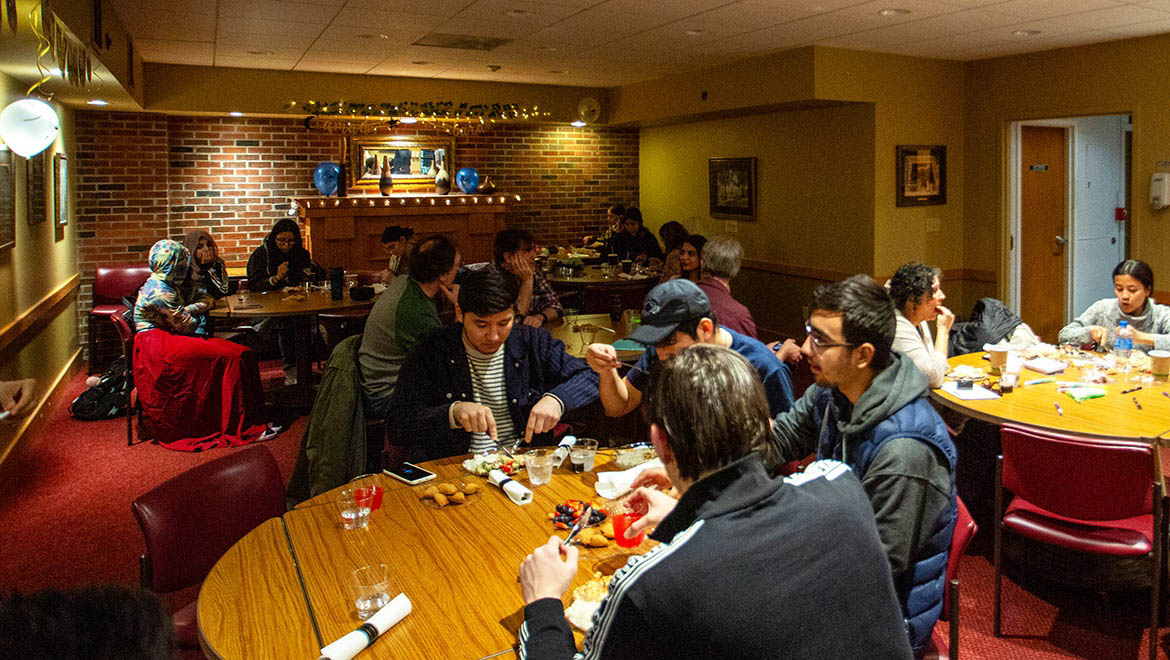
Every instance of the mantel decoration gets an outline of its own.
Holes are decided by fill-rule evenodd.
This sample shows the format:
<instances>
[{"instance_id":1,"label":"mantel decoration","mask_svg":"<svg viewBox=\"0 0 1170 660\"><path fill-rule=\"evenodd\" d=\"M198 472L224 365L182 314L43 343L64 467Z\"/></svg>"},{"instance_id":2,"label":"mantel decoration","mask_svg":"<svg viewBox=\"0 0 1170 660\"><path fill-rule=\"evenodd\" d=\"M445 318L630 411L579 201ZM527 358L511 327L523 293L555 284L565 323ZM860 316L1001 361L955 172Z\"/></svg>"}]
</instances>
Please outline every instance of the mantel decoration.
<instances>
[{"instance_id":1,"label":"mantel decoration","mask_svg":"<svg viewBox=\"0 0 1170 660\"><path fill-rule=\"evenodd\" d=\"M901 207L934 205L944 205L946 201L946 147L942 145L897 145L895 169L896 173L896 206Z\"/></svg>"},{"instance_id":2,"label":"mantel decoration","mask_svg":"<svg viewBox=\"0 0 1170 660\"><path fill-rule=\"evenodd\" d=\"M755 220L756 159L752 156L742 158L709 158L709 212L711 217L738 220Z\"/></svg>"},{"instance_id":3,"label":"mantel decoration","mask_svg":"<svg viewBox=\"0 0 1170 660\"><path fill-rule=\"evenodd\" d=\"M284 107L286 112L303 112L309 115L305 121L306 128L344 135L368 135L387 132L399 123L401 118L414 119L413 123L421 123L453 135L463 135L475 133L492 124L503 122L537 120L549 118L552 114L536 106L528 107L513 103L472 104L447 101L403 101L396 103L368 103L337 100L330 102L310 101L306 102L290 101Z\"/></svg>"}]
</instances>

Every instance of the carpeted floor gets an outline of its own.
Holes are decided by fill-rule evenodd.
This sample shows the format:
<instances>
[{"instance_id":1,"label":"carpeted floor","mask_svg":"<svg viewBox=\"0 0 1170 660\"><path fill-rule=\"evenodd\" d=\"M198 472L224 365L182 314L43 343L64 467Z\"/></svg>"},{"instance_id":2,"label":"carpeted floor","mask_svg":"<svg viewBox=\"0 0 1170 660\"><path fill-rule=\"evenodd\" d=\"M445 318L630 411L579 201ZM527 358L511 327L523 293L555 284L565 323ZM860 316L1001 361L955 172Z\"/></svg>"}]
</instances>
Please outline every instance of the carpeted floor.
<instances>
[{"instance_id":1,"label":"carpeted floor","mask_svg":"<svg viewBox=\"0 0 1170 660\"><path fill-rule=\"evenodd\" d=\"M175 453L149 443L126 447L124 420L77 422L62 409L49 423L44 434L32 441L17 472L19 481L0 486L0 592L104 583L138 584L138 555L144 550L141 536L129 508L131 499L155 485L199 463L224 455L232 449L219 449L199 454ZM973 544L973 553L964 558L961 573L961 648L964 658L1030 659L1077 658L1134 660L1144 658L1148 595L1140 592L1106 596L1057 587L1029 579L1023 588L1005 579L1005 639L992 637L992 568L986 557L991 530L983 529ZM266 446L274 453L286 480L293 464L305 421L302 417ZM167 600L173 604L196 597L194 588ZM71 398L85 388L80 375L70 386ZM189 651L182 658L199 658L199 652ZM1164 641L1159 657L1168 658Z\"/></svg>"}]
</instances>

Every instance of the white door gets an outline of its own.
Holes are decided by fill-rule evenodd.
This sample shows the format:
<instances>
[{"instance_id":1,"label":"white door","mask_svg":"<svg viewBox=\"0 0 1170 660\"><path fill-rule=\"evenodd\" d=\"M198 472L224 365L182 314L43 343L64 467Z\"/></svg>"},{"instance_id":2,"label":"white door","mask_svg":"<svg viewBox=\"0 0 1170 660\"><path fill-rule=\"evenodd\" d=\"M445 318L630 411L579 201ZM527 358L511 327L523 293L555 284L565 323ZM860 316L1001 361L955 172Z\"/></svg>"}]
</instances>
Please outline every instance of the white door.
<instances>
[{"instance_id":1,"label":"white door","mask_svg":"<svg viewBox=\"0 0 1170 660\"><path fill-rule=\"evenodd\" d=\"M1111 271L1125 256L1125 222L1116 220L1115 209L1126 205L1125 135L1129 119L1125 115L1076 118L1074 133L1074 162L1075 182L1071 234L1072 243L1070 307L1068 313L1074 317L1082 312L1094 301L1113 296Z\"/></svg>"}]
</instances>

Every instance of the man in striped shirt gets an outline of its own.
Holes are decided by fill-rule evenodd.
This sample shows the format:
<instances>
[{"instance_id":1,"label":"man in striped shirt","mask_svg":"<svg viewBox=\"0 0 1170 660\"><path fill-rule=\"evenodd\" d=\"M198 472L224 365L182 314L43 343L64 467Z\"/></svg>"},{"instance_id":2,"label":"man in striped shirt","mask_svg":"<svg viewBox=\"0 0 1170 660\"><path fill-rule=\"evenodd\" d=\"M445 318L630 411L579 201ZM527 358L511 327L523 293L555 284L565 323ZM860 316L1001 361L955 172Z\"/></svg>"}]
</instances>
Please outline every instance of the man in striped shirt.
<instances>
[{"instance_id":1,"label":"man in striped shirt","mask_svg":"<svg viewBox=\"0 0 1170 660\"><path fill-rule=\"evenodd\" d=\"M642 488L629 497L631 505L647 512L626 534L631 537L656 524L652 538L661 543L642 555L636 555L614 574L578 658L672 658L909 659L911 655L891 577L866 493L852 471L839 461L820 461L792 479L771 479L754 447L770 435L769 407L756 373L742 355L721 346L696 344L661 363L646 392L651 440L680 499ZM564 659L574 656L574 637L563 615L562 597L577 573L578 550L555 536L525 559L519 570L526 615L519 633L520 659Z\"/></svg>"},{"instance_id":2,"label":"man in striped shirt","mask_svg":"<svg viewBox=\"0 0 1170 660\"><path fill-rule=\"evenodd\" d=\"M515 322L516 284L506 273L492 267L467 272L458 293L457 325L430 334L417 343L401 369L388 416L396 422L389 439L399 455L409 460L424 460L493 448L497 441L510 444L518 440L529 441L552 430L564 413L596 401L598 383L596 374L581 359L568 356L561 341L553 339L549 333Z\"/></svg>"}]
</instances>

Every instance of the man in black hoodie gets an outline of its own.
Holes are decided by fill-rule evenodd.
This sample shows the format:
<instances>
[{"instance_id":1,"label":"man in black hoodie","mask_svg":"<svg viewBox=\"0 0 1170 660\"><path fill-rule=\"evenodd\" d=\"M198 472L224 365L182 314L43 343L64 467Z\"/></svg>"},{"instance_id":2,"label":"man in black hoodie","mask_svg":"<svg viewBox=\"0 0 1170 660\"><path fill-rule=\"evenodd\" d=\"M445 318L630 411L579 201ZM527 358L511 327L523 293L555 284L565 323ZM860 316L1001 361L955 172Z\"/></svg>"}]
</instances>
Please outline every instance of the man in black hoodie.
<instances>
[{"instance_id":1,"label":"man in black hoodie","mask_svg":"<svg viewBox=\"0 0 1170 660\"><path fill-rule=\"evenodd\" d=\"M891 579L864 490L852 472L838 461L820 461L794 479L771 479L755 450L769 435L769 405L755 371L740 354L720 346L696 344L662 363L649 388L645 409L651 421L650 438L681 498L677 501L662 493L639 488L629 499L634 507L648 510L626 535L657 525L652 537L662 543L645 554L632 557L614 576L584 642L583 658L672 658L907 659L910 653ZM570 658L575 652L573 636L563 615L561 598L577 572L578 550L554 536L524 561L519 575L526 607L519 638L521 659Z\"/></svg>"}]
</instances>

